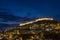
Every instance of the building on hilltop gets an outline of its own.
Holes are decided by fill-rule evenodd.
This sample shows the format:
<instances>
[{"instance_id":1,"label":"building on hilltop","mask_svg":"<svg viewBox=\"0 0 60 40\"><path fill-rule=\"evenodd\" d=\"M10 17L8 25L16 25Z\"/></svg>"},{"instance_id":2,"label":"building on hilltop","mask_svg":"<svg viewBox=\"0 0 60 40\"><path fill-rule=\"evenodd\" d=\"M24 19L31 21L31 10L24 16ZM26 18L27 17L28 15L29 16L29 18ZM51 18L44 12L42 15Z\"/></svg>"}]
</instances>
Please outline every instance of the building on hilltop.
<instances>
[{"instance_id":1,"label":"building on hilltop","mask_svg":"<svg viewBox=\"0 0 60 40\"><path fill-rule=\"evenodd\" d=\"M56 37L59 38L60 38L59 35L60 37L59 33L60 35L60 22L55 21L53 18L41 18L28 22L19 24L18 27L14 28L15 29L8 30L2 33L5 35L7 35L5 36L9 39L14 39L12 38L20 40L19 39L21 40L26 39L27 40L32 39L30 40L37 39L47 39L47 40L51 38L51 39L55 39ZM52 35L52 36L51 37L51 35ZM54 35L55 35L55 36L54 37ZM57 37L57 35L58 35L58 36ZM9 37L7 37L7 36L8 36ZM25 38L25 36L26 36L26 37Z\"/></svg>"}]
</instances>

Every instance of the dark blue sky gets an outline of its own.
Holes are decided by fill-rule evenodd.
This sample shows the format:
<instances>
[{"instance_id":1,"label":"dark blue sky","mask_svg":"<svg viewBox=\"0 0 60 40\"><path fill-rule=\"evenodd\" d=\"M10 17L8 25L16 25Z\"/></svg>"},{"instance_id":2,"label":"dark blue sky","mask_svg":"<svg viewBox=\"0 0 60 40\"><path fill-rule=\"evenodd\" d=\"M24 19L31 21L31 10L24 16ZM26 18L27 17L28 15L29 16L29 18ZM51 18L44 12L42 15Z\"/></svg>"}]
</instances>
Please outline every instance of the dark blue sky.
<instances>
[{"instance_id":1,"label":"dark blue sky","mask_svg":"<svg viewBox=\"0 0 60 40\"><path fill-rule=\"evenodd\" d=\"M56 19L54 20L59 20L60 22L60 0L0 0L0 30L3 29L8 28L12 28L18 26L19 23L20 25L20 22L24 22L33 20L37 17L37 18L40 17L52 17ZM34 19L30 19L33 18L34 18Z\"/></svg>"},{"instance_id":2,"label":"dark blue sky","mask_svg":"<svg viewBox=\"0 0 60 40\"><path fill-rule=\"evenodd\" d=\"M18 16L20 16L21 18L21 16L25 17L26 16L31 18L38 17L52 17L56 19L56 20L60 20L60 0L0 0L0 12L2 11L3 12L8 12L13 15ZM0 14L1 14L2 13L0 13Z\"/></svg>"}]
</instances>

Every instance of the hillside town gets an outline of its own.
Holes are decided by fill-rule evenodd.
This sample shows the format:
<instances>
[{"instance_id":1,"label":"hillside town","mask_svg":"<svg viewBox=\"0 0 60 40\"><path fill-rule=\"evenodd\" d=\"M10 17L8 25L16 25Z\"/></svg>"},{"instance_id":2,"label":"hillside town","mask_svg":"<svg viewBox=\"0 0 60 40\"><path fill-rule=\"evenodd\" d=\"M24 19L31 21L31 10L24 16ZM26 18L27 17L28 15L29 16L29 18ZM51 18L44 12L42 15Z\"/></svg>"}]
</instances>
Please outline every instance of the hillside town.
<instances>
[{"instance_id":1,"label":"hillside town","mask_svg":"<svg viewBox=\"0 0 60 40\"><path fill-rule=\"evenodd\" d=\"M26 22L20 24L15 28L9 30L7 29L3 31L0 31L0 40L60 40L60 22L56 21L52 18L39 18L37 19L32 21Z\"/></svg>"}]
</instances>

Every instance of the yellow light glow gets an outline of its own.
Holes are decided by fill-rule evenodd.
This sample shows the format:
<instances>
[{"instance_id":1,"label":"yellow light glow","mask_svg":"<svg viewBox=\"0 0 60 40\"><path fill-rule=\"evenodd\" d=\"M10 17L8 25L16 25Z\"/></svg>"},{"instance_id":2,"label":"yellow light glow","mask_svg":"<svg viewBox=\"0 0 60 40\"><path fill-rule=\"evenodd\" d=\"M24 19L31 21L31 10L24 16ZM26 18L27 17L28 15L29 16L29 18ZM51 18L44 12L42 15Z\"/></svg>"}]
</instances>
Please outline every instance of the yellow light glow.
<instances>
[{"instance_id":1,"label":"yellow light glow","mask_svg":"<svg viewBox=\"0 0 60 40\"><path fill-rule=\"evenodd\" d=\"M55 27L55 29L60 29L60 26L56 26L58 27Z\"/></svg>"},{"instance_id":2,"label":"yellow light glow","mask_svg":"<svg viewBox=\"0 0 60 40\"><path fill-rule=\"evenodd\" d=\"M48 20L55 20L52 18L40 18L35 21L37 21Z\"/></svg>"},{"instance_id":3,"label":"yellow light glow","mask_svg":"<svg viewBox=\"0 0 60 40\"><path fill-rule=\"evenodd\" d=\"M52 18L38 18L40 19L36 19L35 21L25 22L27 23L22 23L18 26L23 26L29 24L39 21L46 20L55 20Z\"/></svg>"},{"instance_id":4,"label":"yellow light glow","mask_svg":"<svg viewBox=\"0 0 60 40\"><path fill-rule=\"evenodd\" d=\"M20 24L20 26L23 26L24 25L33 23L35 21L30 21L32 22L28 22Z\"/></svg>"}]
</instances>

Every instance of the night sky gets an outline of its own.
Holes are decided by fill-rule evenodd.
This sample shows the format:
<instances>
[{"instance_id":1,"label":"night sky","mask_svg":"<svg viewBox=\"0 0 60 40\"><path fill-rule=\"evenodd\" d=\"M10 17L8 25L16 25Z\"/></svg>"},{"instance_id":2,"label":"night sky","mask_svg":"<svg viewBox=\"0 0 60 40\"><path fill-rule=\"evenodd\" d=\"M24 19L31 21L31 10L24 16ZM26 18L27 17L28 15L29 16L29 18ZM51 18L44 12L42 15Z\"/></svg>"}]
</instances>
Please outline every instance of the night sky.
<instances>
[{"instance_id":1,"label":"night sky","mask_svg":"<svg viewBox=\"0 0 60 40\"><path fill-rule=\"evenodd\" d=\"M26 16L31 18L38 17L52 17L58 20L60 20L60 0L0 0L0 7L1 9L0 10L7 12L8 12L12 15L23 17Z\"/></svg>"},{"instance_id":2,"label":"night sky","mask_svg":"<svg viewBox=\"0 0 60 40\"><path fill-rule=\"evenodd\" d=\"M16 24L16 21L17 23L21 21L23 22L22 20L26 21L26 19L29 19L30 18L30 20L29 21L32 20L32 18L39 18L39 17L51 17L54 18L55 20L59 20L60 21L60 0L0 0L0 23L4 23L7 22L7 24L14 24L15 23ZM25 18L26 17L26 18ZM28 21L28 20L27 21Z\"/></svg>"}]
</instances>

